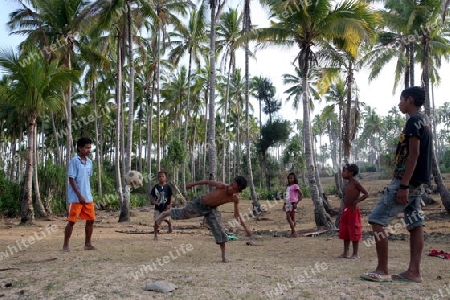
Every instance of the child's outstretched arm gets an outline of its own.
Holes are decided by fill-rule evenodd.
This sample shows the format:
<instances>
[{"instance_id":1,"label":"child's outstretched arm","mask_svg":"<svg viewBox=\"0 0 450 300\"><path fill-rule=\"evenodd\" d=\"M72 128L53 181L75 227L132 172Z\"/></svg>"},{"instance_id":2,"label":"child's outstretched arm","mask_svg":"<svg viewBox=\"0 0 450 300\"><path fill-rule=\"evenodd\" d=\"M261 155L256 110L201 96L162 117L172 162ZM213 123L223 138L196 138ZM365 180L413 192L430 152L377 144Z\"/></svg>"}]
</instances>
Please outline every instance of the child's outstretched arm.
<instances>
[{"instance_id":1,"label":"child's outstretched arm","mask_svg":"<svg viewBox=\"0 0 450 300\"><path fill-rule=\"evenodd\" d=\"M252 234L251 230L249 230L241 216L239 210L239 199L237 199L234 203L234 217L239 221L241 225L244 229L246 231L246 235L250 237L252 236Z\"/></svg>"}]
</instances>

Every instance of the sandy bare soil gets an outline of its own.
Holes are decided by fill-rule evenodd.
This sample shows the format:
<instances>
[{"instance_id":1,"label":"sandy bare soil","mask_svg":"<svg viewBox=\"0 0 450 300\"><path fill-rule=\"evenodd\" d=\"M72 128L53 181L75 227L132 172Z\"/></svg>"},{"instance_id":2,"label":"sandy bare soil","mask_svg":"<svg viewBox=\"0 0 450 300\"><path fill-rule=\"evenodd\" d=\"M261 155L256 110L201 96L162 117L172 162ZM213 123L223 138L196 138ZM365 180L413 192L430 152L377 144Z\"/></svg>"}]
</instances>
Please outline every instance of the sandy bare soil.
<instances>
[{"instance_id":1,"label":"sandy bare soil","mask_svg":"<svg viewBox=\"0 0 450 300\"><path fill-rule=\"evenodd\" d=\"M421 284L401 283L375 283L360 280L359 275L376 268L376 248L371 242L370 226L366 224L367 216L378 200L377 191L387 182L362 179L362 183L371 191L371 197L361 205L365 226L364 240L360 245L360 260L337 259L342 252L343 242L337 238L337 232L330 232L311 237L286 238L289 227L285 220L281 202L265 202L268 212L259 220L251 219L247 222L255 234L255 246L246 245L247 240L242 229L233 230L239 240L227 242L227 252L231 263L221 263L219 249L208 229L199 227L201 219L174 221L175 229L172 234L165 233L166 227L162 228L162 233L158 241L153 240L152 232L153 212L151 206L134 212L129 223L117 223L118 213L99 211L94 231L93 242L99 251L84 251L84 222L77 223L72 236L70 253L61 252L65 219L57 216L51 221L37 221L35 226L17 226L18 220L4 219L0 225L0 299L81 299L255 299L450 299L450 261L427 255L432 248L450 253L450 218L440 204L424 207L427 220L425 249L423 255L423 276L425 281ZM407 233L401 225L391 231L390 252L390 271L395 274L406 269L409 257L409 242ZM313 206L310 199L304 199L299 206L297 229L301 232L314 231ZM175 291L165 294L144 290L145 283L161 280L172 282L178 287ZM227 226L232 218L232 206L226 205L221 208L223 221ZM339 200L330 196L332 207L339 207ZM243 212L247 212L251 202L243 201ZM401 224L400 217L396 222Z\"/></svg>"}]
</instances>

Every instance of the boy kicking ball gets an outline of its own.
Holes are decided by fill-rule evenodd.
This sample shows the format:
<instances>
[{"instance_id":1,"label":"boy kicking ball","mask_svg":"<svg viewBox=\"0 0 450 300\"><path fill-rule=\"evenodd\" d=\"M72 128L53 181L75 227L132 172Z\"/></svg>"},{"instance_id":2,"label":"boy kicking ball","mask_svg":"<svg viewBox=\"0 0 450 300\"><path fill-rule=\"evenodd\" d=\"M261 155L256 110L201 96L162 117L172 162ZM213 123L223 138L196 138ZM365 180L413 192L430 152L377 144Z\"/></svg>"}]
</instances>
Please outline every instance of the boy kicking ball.
<instances>
[{"instance_id":1,"label":"boy kicking ball","mask_svg":"<svg viewBox=\"0 0 450 300\"><path fill-rule=\"evenodd\" d=\"M209 185L216 188L212 191L197 198L183 208L179 209L174 209L161 213L155 221L154 229L155 241L158 237L158 230L162 221L168 216L176 220L187 219L204 216L207 224L215 237L216 244L219 244L221 250L222 262L229 262L225 254L225 244L229 239L221 223L220 214L216 207L233 201L234 205L234 216L241 224L246 232L247 236L251 237L252 233L247 227L240 215L239 208L239 199L237 194L242 192L247 187L247 181L245 177L241 176L237 176L230 184L209 180L199 181L185 185L188 190L194 186L199 185Z\"/></svg>"}]
</instances>

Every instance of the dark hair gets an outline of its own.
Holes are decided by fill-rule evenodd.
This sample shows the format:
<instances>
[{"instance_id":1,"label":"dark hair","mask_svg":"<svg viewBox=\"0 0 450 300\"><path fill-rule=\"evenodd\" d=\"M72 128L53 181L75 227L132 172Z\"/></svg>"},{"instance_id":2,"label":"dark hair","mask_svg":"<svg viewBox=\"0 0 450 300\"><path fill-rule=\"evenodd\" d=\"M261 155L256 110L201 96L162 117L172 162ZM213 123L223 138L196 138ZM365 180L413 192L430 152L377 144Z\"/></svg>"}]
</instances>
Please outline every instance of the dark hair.
<instances>
[{"instance_id":1,"label":"dark hair","mask_svg":"<svg viewBox=\"0 0 450 300\"><path fill-rule=\"evenodd\" d=\"M289 176L293 176L294 178L294 184L298 184L298 180L296 174L292 172L288 174L287 178L288 180ZM288 186L289 184L289 180L287 184Z\"/></svg>"},{"instance_id":2,"label":"dark hair","mask_svg":"<svg viewBox=\"0 0 450 300\"><path fill-rule=\"evenodd\" d=\"M355 176L359 173L359 167L355 164L346 164L344 167L345 170L346 168L348 172L352 172L354 177Z\"/></svg>"},{"instance_id":3,"label":"dark hair","mask_svg":"<svg viewBox=\"0 0 450 300\"><path fill-rule=\"evenodd\" d=\"M406 100L408 97L412 97L414 102L414 105L418 107L420 107L424 104L425 100L425 92L423 88L419 86L411 86L413 87L409 87L402 91L401 96L405 98Z\"/></svg>"},{"instance_id":4,"label":"dark hair","mask_svg":"<svg viewBox=\"0 0 450 300\"><path fill-rule=\"evenodd\" d=\"M158 171L158 175L160 174L164 174L167 178L168 175L166 171Z\"/></svg>"},{"instance_id":5,"label":"dark hair","mask_svg":"<svg viewBox=\"0 0 450 300\"><path fill-rule=\"evenodd\" d=\"M87 144L92 144L92 140L91 139L86 137L83 137L77 140L77 151L79 151L78 149L79 147L83 147Z\"/></svg>"},{"instance_id":6,"label":"dark hair","mask_svg":"<svg viewBox=\"0 0 450 300\"><path fill-rule=\"evenodd\" d=\"M244 190L247 186L247 179L243 176L236 176L233 181L235 181L238 186L240 189L240 191Z\"/></svg>"}]
</instances>

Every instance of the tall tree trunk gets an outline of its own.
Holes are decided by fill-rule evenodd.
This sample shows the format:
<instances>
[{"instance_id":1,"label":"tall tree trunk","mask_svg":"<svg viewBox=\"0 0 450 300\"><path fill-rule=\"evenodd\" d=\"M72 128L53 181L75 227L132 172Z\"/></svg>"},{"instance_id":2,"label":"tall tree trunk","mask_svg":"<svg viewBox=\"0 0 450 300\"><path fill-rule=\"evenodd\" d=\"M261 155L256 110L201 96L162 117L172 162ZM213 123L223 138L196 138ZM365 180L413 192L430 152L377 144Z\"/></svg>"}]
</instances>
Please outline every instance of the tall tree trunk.
<instances>
[{"instance_id":1,"label":"tall tree trunk","mask_svg":"<svg viewBox=\"0 0 450 300\"><path fill-rule=\"evenodd\" d=\"M27 135L28 140L27 145L26 173L25 177L23 194L21 204L21 218L20 225L28 225L33 224L34 220L34 210L32 200L32 191L33 169L34 162L33 164L34 155L33 151L34 139L34 128L36 125L36 114L32 113L29 118L28 124Z\"/></svg>"},{"instance_id":2,"label":"tall tree trunk","mask_svg":"<svg viewBox=\"0 0 450 300\"><path fill-rule=\"evenodd\" d=\"M351 125L352 121L351 112L351 103L353 75L353 71L351 62L350 60L349 65L347 79L347 102L346 109L345 128L343 144L344 160L345 163L348 163L350 159L351 151Z\"/></svg>"},{"instance_id":3,"label":"tall tree trunk","mask_svg":"<svg viewBox=\"0 0 450 300\"><path fill-rule=\"evenodd\" d=\"M431 117L430 101L429 88L429 76L430 54L430 40L427 32L423 37L423 41L424 53L422 65L423 67L423 73L422 75L423 85L425 92L425 112L427 116ZM439 166L437 161L435 148L432 142L432 172L434 180L437 185L441 200L447 212L450 213L450 193L444 183L442 177Z\"/></svg>"},{"instance_id":4,"label":"tall tree trunk","mask_svg":"<svg viewBox=\"0 0 450 300\"><path fill-rule=\"evenodd\" d=\"M143 128L141 120L139 120L138 127L138 151L137 149L138 155L136 164L135 169L142 173L142 167L143 147L143 143L142 134Z\"/></svg>"},{"instance_id":5,"label":"tall tree trunk","mask_svg":"<svg viewBox=\"0 0 450 300\"><path fill-rule=\"evenodd\" d=\"M98 110L96 98L96 94L95 81L92 82L91 92L91 96L93 101L94 111L94 117L95 137L95 141L97 146L96 149L96 153L97 173L98 187L97 192L100 199L103 199L102 184L102 177L101 156L101 152L102 144L99 138L99 129L98 114Z\"/></svg>"},{"instance_id":6,"label":"tall tree trunk","mask_svg":"<svg viewBox=\"0 0 450 300\"><path fill-rule=\"evenodd\" d=\"M71 100L72 92L72 83L69 83L68 87L65 93L65 108L67 132L66 151L66 170L68 170L72 154L73 147L72 126L72 114L71 110L72 104ZM68 215L69 209L68 195L69 187L69 180L67 172L66 175L66 211ZM68 69L71 70L71 56L70 51L68 52L67 63Z\"/></svg>"},{"instance_id":7,"label":"tall tree trunk","mask_svg":"<svg viewBox=\"0 0 450 300\"><path fill-rule=\"evenodd\" d=\"M228 143L226 142L227 138L227 132L228 110L229 99L230 89L230 80L232 61L232 57L230 54L230 60L228 68L227 80L226 89L225 103L224 112L224 131L222 140L223 146L222 168L222 181L225 182L226 180L226 167L227 149Z\"/></svg>"},{"instance_id":8,"label":"tall tree trunk","mask_svg":"<svg viewBox=\"0 0 450 300\"><path fill-rule=\"evenodd\" d=\"M122 35L119 31L118 35L117 50L117 73L116 94L117 116L116 121L115 140L114 144L115 148L114 155L114 166L116 178L116 183L118 198L119 203L122 204L124 200L123 199L122 187L121 164L121 158L120 151L122 134L121 136L122 126L122 76L122 65L123 63L122 58L121 43Z\"/></svg>"},{"instance_id":9,"label":"tall tree trunk","mask_svg":"<svg viewBox=\"0 0 450 300\"><path fill-rule=\"evenodd\" d=\"M410 50L409 57L409 82L410 86L414 86L415 78L414 79L415 75L414 69L415 70L414 66L415 60L414 54L415 52L415 48L414 43L410 43L408 46Z\"/></svg>"},{"instance_id":10,"label":"tall tree trunk","mask_svg":"<svg viewBox=\"0 0 450 300\"><path fill-rule=\"evenodd\" d=\"M299 61L299 66L302 71L302 86L304 91L302 96L303 106L303 133L305 148L305 157L307 173L312 201L313 201L315 208L314 212L315 216L315 222L317 227L325 226L332 227L330 224L327 224L327 219L324 208L322 199L319 193L315 177L315 166L313 161L312 146L311 127L309 97L309 90L307 81L309 60L305 52L302 48L300 56L304 61Z\"/></svg>"},{"instance_id":11,"label":"tall tree trunk","mask_svg":"<svg viewBox=\"0 0 450 300\"><path fill-rule=\"evenodd\" d=\"M129 104L127 134L126 138L125 153L126 154L125 161L125 167L122 172L127 172L131 170L131 157L133 137L134 109L134 79L135 75L134 60L134 56L132 40L132 29L131 6L130 1L125 1L128 9L127 14L128 27L127 25L128 33L128 61L130 70L129 83ZM124 185L124 201L122 202L121 211L119 218L119 222L124 222L130 220L130 188L128 185Z\"/></svg>"},{"instance_id":12,"label":"tall tree trunk","mask_svg":"<svg viewBox=\"0 0 450 300\"><path fill-rule=\"evenodd\" d=\"M17 130L13 129L11 143L11 149L12 147L11 154L11 159L9 164L10 166L9 171L10 169L9 176L9 180L12 182L16 182L17 180L16 176L13 175L15 175L18 164L19 159L17 158L20 158L20 147L18 152L16 149L17 149L16 144L16 131Z\"/></svg>"},{"instance_id":13,"label":"tall tree trunk","mask_svg":"<svg viewBox=\"0 0 450 300\"><path fill-rule=\"evenodd\" d=\"M160 156L161 152L161 122L160 93L160 43L161 35L160 30L161 30L160 26L160 22L158 22L157 35L157 48L156 53L157 51L157 57L156 80L156 87L157 109L157 158L156 156L157 162L157 171L158 173L161 168L160 162L161 158Z\"/></svg>"},{"instance_id":14,"label":"tall tree trunk","mask_svg":"<svg viewBox=\"0 0 450 300\"><path fill-rule=\"evenodd\" d=\"M249 109L249 85L250 81L249 62L250 53L249 46L249 42L247 39L245 42L245 53L244 51L245 59L245 121L246 149L246 153L248 177L248 182L250 190L250 194L252 202L253 210L253 214L256 215L262 212L261 206L255 190L253 172L251 158L250 130ZM244 5L244 20L243 24L245 33L249 32L251 27L250 8L250 0L245 0Z\"/></svg>"},{"instance_id":15,"label":"tall tree trunk","mask_svg":"<svg viewBox=\"0 0 450 300\"><path fill-rule=\"evenodd\" d=\"M209 86L209 106L208 133L207 141L208 147L208 170L209 174L208 177L211 180L215 180L217 175L217 157L216 142L215 121L216 111L215 113L216 75L215 60L216 56L215 52L216 34L216 23L217 19L220 14L220 3L218 8L216 5L216 0L212 0L210 2L211 15L210 36L210 42L209 57L210 63ZM217 0L219 2L221 0Z\"/></svg>"},{"instance_id":16,"label":"tall tree trunk","mask_svg":"<svg viewBox=\"0 0 450 300\"><path fill-rule=\"evenodd\" d=\"M237 150L235 158L234 157L236 167L235 168L234 170L235 174L240 174L241 170L240 169L241 149L241 134L240 130L241 126L239 117L238 116L236 123L237 123L236 134L236 150ZM240 107L241 103L238 103L239 107Z\"/></svg>"},{"instance_id":17,"label":"tall tree trunk","mask_svg":"<svg viewBox=\"0 0 450 300\"><path fill-rule=\"evenodd\" d=\"M62 162L62 160L60 152L60 147L59 138L57 134L54 134L53 136L55 140L56 145L55 150L55 155L56 159L55 160L57 164L61 164ZM54 133L58 131L57 130L55 123L54 116L53 112L50 112L51 124L52 122L52 128Z\"/></svg>"},{"instance_id":18,"label":"tall tree trunk","mask_svg":"<svg viewBox=\"0 0 450 300\"><path fill-rule=\"evenodd\" d=\"M35 126L33 132L34 135L33 140L34 141L33 146L33 156L34 154L33 163L33 172L34 174L33 179L34 183L35 199L37 209L40 217L47 217L48 215L44 206L41 200L41 199L38 176L38 159L37 136L37 126Z\"/></svg>"},{"instance_id":19,"label":"tall tree trunk","mask_svg":"<svg viewBox=\"0 0 450 300\"><path fill-rule=\"evenodd\" d=\"M147 79L147 86L146 91L147 89L147 149L146 147L147 155L146 153L147 159L147 170L148 188L151 189L152 179L152 170L151 168L152 164L151 149L153 141L152 137L153 127L153 101L155 93L155 84L151 84L151 96L150 93L150 83ZM153 82L156 82L156 71L153 74Z\"/></svg>"},{"instance_id":20,"label":"tall tree trunk","mask_svg":"<svg viewBox=\"0 0 450 300\"><path fill-rule=\"evenodd\" d=\"M189 52L188 75L188 87L186 104L185 115L184 133L183 140L183 144L187 146L188 144L188 128L190 109L191 82L192 70L192 47L190 47ZM186 181L186 172L188 161L190 157L190 155L186 155L185 159L183 160L182 167L182 185L181 183L182 193L183 197L187 198Z\"/></svg>"}]
</instances>

